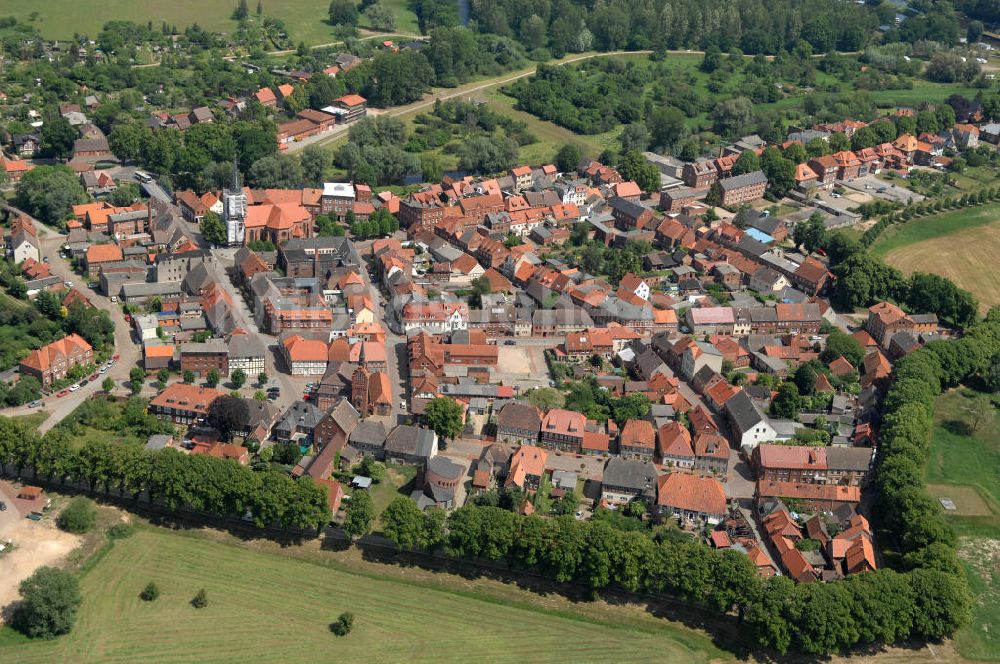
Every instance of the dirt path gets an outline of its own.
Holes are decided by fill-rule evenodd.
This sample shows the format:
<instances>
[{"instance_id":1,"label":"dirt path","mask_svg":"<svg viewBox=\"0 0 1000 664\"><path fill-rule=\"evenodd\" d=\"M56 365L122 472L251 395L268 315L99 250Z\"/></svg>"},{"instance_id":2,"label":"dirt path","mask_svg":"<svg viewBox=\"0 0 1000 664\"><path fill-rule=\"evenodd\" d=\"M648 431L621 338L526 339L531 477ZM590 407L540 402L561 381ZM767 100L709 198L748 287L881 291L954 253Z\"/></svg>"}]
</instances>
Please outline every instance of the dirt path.
<instances>
[{"instance_id":1,"label":"dirt path","mask_svg":"<svg viewBox=\"0 0 1000 664\"><path fill-rule=\"evenodd\" d=\"M39 522L22 519L14 526L6 531L3 539L12 541L15 549L0 556L0 623L2 623L6 608L19 597L18 588L20 583L40 567L48 565L56 565L63 561L67 555L79 546L82 540L80 537L58 530L51 521Z\"/></svg>"}]
</instances>

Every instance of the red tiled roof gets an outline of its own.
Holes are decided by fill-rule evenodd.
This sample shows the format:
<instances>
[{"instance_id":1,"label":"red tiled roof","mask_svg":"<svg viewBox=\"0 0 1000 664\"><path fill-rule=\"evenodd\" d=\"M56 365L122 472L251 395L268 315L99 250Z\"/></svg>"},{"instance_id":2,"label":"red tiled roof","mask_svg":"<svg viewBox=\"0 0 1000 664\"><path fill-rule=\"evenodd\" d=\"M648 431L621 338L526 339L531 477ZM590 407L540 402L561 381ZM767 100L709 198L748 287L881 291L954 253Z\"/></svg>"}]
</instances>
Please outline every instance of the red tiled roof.
<instances>
[{"instance_id":1,"label":"red tiled roof","mask_svg":"<svg viewBox=\"0 0 1000 664\"><path fill-rule=\"evenodd\" d=\"M726 502L725 491L721 483L714 479L705 477L699 477L683 473L673 473L657 478L658 488L657 503L660 505L708 515L723 515L726 511Z\"/></svg>"},{"instance_id":2,"label":"red tiled roof","mask_svg":"<svg viewBox=\"0 0 1000 664\"><path fill-rule=\"evenodd\" d=\"M91 345L78 334L73 333L31 352L20 364L42 372L46 371L51 365L61 357L68 357L73 354L84 353L92 349Z\"/></svg>"},{"instance_id":3,"label":"red tiled roof","mask_svg":"<svg viewBox=\"0 0 1000 664\"><path fill-rule=\"evenodd\" d=\"M654 449L655 445L656 433L651 423L646 420L627 420L620 434L620 446L641 447L650 449Z\"/></svg>"}]
</instances>

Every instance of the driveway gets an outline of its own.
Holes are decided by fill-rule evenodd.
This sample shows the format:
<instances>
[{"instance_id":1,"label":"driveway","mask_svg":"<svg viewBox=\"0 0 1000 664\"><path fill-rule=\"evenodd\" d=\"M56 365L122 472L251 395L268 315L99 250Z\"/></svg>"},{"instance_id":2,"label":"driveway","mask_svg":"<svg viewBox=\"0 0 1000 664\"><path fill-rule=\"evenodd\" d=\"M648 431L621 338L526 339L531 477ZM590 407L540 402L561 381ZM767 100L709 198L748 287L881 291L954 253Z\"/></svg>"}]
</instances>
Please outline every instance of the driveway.
<instances>
[{"instance_id":1,"label":"driveway","mask_svg":"<svg viewBox=\"0 0 1000 664\"><path fill-rule=\"evenodd\" d=\"M740 499L741 504L748 504L755 494L755 484L752 471L748 463L741 458L736 450L730 450L730 457L725 486L726 497Z\"/></svg>"}]
</instances>

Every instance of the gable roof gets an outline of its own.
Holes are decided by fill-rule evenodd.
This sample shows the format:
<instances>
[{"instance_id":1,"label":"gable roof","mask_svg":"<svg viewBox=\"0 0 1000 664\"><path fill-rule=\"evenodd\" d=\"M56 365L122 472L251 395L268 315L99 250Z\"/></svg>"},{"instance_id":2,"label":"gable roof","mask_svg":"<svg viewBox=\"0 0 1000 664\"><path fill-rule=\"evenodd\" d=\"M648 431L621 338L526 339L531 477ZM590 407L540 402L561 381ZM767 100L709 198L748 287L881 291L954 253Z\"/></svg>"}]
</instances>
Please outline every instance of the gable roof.
<instances>
[{"instance_id":1,"label":"gable roof","mask_svg":"<svg viewBox=\"0 0 1000 664\"><path fill-rule=\"evenodd\" d=\"M721 483L712 478L695 476L684 473L671 473L658 479L658 486L657 505L708 515L724 515L726 511L726 502L725 491Z\"/></svg>"}]
</instances>

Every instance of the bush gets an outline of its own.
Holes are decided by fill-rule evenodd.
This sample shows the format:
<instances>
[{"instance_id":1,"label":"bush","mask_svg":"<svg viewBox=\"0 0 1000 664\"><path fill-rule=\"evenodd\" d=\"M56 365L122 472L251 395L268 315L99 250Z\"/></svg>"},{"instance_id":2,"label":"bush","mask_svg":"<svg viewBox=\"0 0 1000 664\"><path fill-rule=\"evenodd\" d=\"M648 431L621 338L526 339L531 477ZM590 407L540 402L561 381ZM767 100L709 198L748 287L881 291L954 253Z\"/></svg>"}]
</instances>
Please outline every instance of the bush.
<instances>
[{"instance_id":1,"label":"bush","mask_svg":"<svg viewBox=\"0 0 1000 664\"><path fill-rule=\"evenodd\" d=\"M205 589L201 589L191 601L191 605L195 608L199 609L208 607L207 595Z\"/></svg>"},{"instance_id":2,"label":"bush","mask_svg":"<svg viewBox=\"0 0 1000 664\"><path fill-rule=\"evenodd\" d=\"M83 534L89 532L94 526L96 522L97 511L92 500L81 496L73 499L60 515L58 519L58 526L65 531L76 534Z\"/></svg>"},{"instance_id":3,"label":"bush","mask_svg":"<svg viewBox=\"0 0 1000 664\"><path fill-rule=\"evenodd\" d=\"M345 636L352 630L354 618L351 612L343 612L336 621L330 624L330 629L336 636Z\"/></svg>"},{"instance_id":4,"label":"bush","mask_svg":"<svg viewBox=\"0 0 1000 664\"><path fill-rule=\"evenodd\" d=\"M30 577L21 582L19 589L22 599L14 613L12 625L28 637L50 639L69 632L75 623L76 612L82 600L77 577L72 573L52 567L41 567Z\"/></svg>"},{"instance_id":5,"label":"bush","mask_svg":"<svg viewBox=\"0 0 1000 664\"><path fill-rule=\"evenodd\" d=\"M107 534L108 538L114 540L125 539L132 536L134 533L134 525L130 523L120 523L112 526L107 529Z\"/></svg>"},{"instance_id":6,"label":"bush","mask_svg":"<svg viewBox=\"0 0 1000 664\"><path fill-rule=\"evenodd\" d=\"M140 598L145 601L150 602L155 601L159 596L160 592L157 585L151 580L140 594Z\"/></svg>"}]
</instances>

